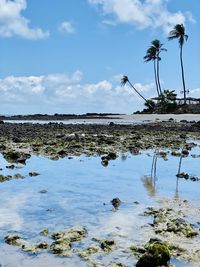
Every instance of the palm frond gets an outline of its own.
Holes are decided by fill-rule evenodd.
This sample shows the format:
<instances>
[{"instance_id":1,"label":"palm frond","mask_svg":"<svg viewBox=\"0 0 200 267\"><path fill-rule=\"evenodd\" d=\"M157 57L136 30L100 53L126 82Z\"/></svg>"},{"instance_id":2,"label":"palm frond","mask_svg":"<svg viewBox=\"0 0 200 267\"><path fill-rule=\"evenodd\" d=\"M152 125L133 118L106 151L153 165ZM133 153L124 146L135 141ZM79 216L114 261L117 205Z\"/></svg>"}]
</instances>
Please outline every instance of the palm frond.
<instances>
[{"instance_id":1,"label":"palm frond","mask_svg":"<svg viewBox=\"0 0 200 267\"><path fill-rule=\"evenodd\" d=\"M125 86L128 81L129 81L128 76L124 75L121 80L121 86Z\"/></svg>"}]
</instances>

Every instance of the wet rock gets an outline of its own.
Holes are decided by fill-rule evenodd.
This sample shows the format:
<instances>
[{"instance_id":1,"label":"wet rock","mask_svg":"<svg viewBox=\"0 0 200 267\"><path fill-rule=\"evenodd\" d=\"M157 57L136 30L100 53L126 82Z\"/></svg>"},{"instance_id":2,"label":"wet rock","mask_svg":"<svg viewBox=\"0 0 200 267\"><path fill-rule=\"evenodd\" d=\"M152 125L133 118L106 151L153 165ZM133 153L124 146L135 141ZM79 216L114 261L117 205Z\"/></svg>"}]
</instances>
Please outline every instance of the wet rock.
<instances>
[{"instance_id":1,"label":"wet rock","mask_svg":"<svg viewBox=\"0 0 200 267\"><path fill-rule=\"evenodd\" d=\"M5 175L0 175L0 181L1 183L7 181L11 180L12 178L12 176L11 175L3 176Z\"/></svg>"},{"instance_id":2,"label":"wet rock","mask_svg":"<svg viewBox=\"0 0 200 267\"><path fill-rule=\"evenodd\" d=\"M183 173L178 173L176 176L179 178L189 179L189 174L187 173L181 172Z\"/></svg>"},{"instance_id":3,"label":"wet rock","mask_svg":"<svg viewBox=\"0 0 200 267\"><path fill-rule=\"evenodd\" d=\"M115 160L117 158L117 154L114 152L109 152L107 156L107 159L110 160Z\"/></svg>"},{"instance_id":4,"label":"wet rock","mask_svg":"<svg viewBox=\"0 0 200 267\"><path fill-rule=\"evenodd\" d=\"M116 210L121 204L121 201L118 197L113 199L112 198L111 203Z\"/></svg>"},{"instance_id":5,"label":"wet rock","mask_svg":"<svg viewBox=\"0 0 200 267\"><path fill-rule=\"evenodd\" d=\"M36 247L36 248L43 249L47 249L49 247L48 243L44 241L44 242L39 243Z\"/></svg>"},{"instance_id":6,"label":"wet rock","mask_svg":"<svg viewBox=\"0 0 200 267\"><path fill-rule=\"evenodd\" d=\"M140 254L143 254L147 251L142 247L138 247L133 245L129 248L134 255L135 256L138 258L142 255Z\"/></svg>"},{"instance_id":7,"label":"wet rock","mask_svg":"<svg viewBox=\"0 0 200 267\"><path fill-rule=\"evenodd\" d=\"M13 179L24 179L25 177L23 175L19 174L15 174L12 178Z\"/></svg>"},{"instance_id":8,"label":"wet rock","mask_svg":"<svg viewBox=\"0 0 200 267\"><path fill-rule=\"evenodd\" d=\"M78 255L83 258L88 258L90 255L95 254L101 252L101 250L98 246L94 245L93 245L89 247L85 250L79 253Z\"/></svg>"},{"instance_id":9,"label":"wet rock","mask_svg":"<svg viewBox=\"0 0 200 267\"><path fill-rule=\"evenodd\" d=\"M169 222L167 224L167 229L165 229L169 232L172 232L176 234L181 234L187 237L187 238L191 238L197 236L198 234L193 228L191 224L187 223L184 219L180 218L176 218L178 219L173 219Z\"/></svg>"},{"instance_id":10,"label":"wet rock","mask_svg":"<svg viewBox=\"0 0 200 267\"><path fill-rule=\"evenodd\" d=\"M194 227L184 219L180 217L176 216L178 215L174 210L165 208L159 209L149 208L147 212L144 214L149 215L154 217L152 226L154 227L154 230L156 234L160 234L164 235L168 233L172 233L176 235L181 235L187 238L192 238L198 235L198 231L195 231Z\"/></svg>"},{"instance_id":11,"label":"wet rock","mask_svg":"<svg viewBox=\"0 0 200 267\"><path fill-rule=\"evenodd\" d=\"M20 174L16 174L12 176L10 175L5 175L7 176L1 175L0 176L0 183L3 182L8 181L14 179L25 179L23 178L25 177Z\"/></svg>"},{"instance_id":12,"label":"wet rock","mask_svg":"<svg viewBox=\"0 0 200 267\"><path fill-rule=\"evenodd\" d=\"M170 252L168 247L167 244L161 241L157 241L151 240L148 242L149 243L145 245L146 251L140 258L136 264L136 267L147 267L168 266L168 263L170 259Z\"/></svg>"},{"instance_id":13,"label":"wet rock","mask_svg":"<svg viewBox=\"0 0 200 267\"><path fill-rule=\"evenodd\" d=\"M70 244L69 240L63 239L57 239L57 240L53 242L50 246L50 251L54 254L56 254L62 256L70 256L69 250L71 249L71 242Z\"/></svg>"},{"instance_id":14,"label":"wet rock","mask_svg":"<svg viewBox=\"0 0 200 267\"><path fill-rule=\"evenodd\" d=\"M190 154L189 153L188 149L183 149L181 153L186 156Z\"/></svg>"},{"instance_id":15,"label":"wet rock","mask_svg":"<svg viewBox=\"0 0 200 267\"><path fill-rule=\"evenodd\" d=\"M25 164L27 159L31 157L32 156L28 153L21 152L12 150L7 150L9 151L4 151L3 154L4 158L9 162L12 163L18 163Z\"/></svg>"},{"instance_id":16,"label":"wet rock","mask_svg":"<svg viewBox=\"0 0 200 267\"><path fill-rule=\"evenodd\" d=\"M69 242L73 242L80 241L87 236L87 230L85 228L77 227L75 228L73 228L67 229L63 231L57 232L52 234L52 238L56 240L65 239L63 240L68 240Z\"/></svg>"},{"instance_id":17,"label":"wet rock","mask_svg":"<svg viewBox=\"0 0 200 267\"><path fill-rule=\"evenodd\" d=\"M172 151L171 154L172 156L179 157L181 156L181 153L180 152Z\"/></svg>"},{"instance_id":18,"label":"wet rock","mask_svg":"<svg viewBox=\"0 0 200 267\"><path fill-rule=\"evenodd\" d=\"M4 238L4 239L7 244L20 247L23 251L30 253L36 253L37 246L35 245L33 245L23 239L18 235L9 235Z\"/></svg>"},{"instance_id":19,"label":"wet rock","mask_svg":"<svg viewBox=\"0 0 200 267\"><path fill-rule=\"evenodd\" d=\"M44 194L48 192L46 189L42 189L44 190L40 190L39 193Z\"/></svg>"},{"instance_id":20,"label":"wet rock","mask_svg":"<svg viewBox=\"0 0 200 267\"><path fill-rule=\"evenodd\" d=\"M49 230L47 229L43 229L40 233L41 235L48 236L49 234Z\"/></svg>"},{"instance_id":21,"label":"wet rock","mask_svg":"<svg viewBox=\"0 0 200 267\"><path fill-rule=\"evenodd\" d=\"M15 167L15 165L11 164L13 165L9 165L5 167L8 169L14 169Z\"/></svg>"},{"instance_id":22,"label":"wet rock","mask_svg":"<svg viewBox=\"0 0 200 267\"><path fill-rule=\"evenodd\" d=\"M4 239L6 243L10 245L19 246L20 244L19 240L20 241L22 239L21 236L17 235L9 235L4 238Z\"/></svg>"},{"instance_id":23,"label":"wet rock","mask_svg":"<svg viewBox=\"0 0 200 267\"><path fill-rule=\"evenodd\" d=\"M104 252L108 253L112 251L116 248L116 244L114 240L104 240L96 238L93 238L93 240L99 243L101 248Z\"/></svg>"},{"instance_id":24,"label":"wet rock","mask_svg":"<svg viewBox=\"0 0 200 267\"><path fill-rule=\"evenodd\" d=\"M30 177L37 176L40 174L36 172L29 172L29 175Z\"/></svg>"},{"instance_id":25,"label":"wet rock","mask_svg":"<svg viewBox=\"0 0 200 267\"><path fill-rule=\"evenodd\" d=\"M107 167L109 163L110 162L106 159L103 159L101 162L102 166Z\"/></svg>"},{"instance_id":26,"label":"wet rock","mask_svg":"<svg viewBox=\"0 0 200 267\"><path fill-rule=\"evenodd\" d=\"M121 263L116 263L114 262L110 264L109 263L108 267L125 267L125 265Z\"/></svg>"},{"instance_id":27,"label":"wet rock","mask_svg":"<svg viewBox=\"0 0 200 267\"><path fill-rule=\"evenodd\" d=\"M190 180L196 182L194 181L199 181L200 179L199 177L195 176L191 176L187 173L181 172L183 173L178 173L176 176L179 178L183 178L187 180L189 179Z\"/></svg>"}]
</instances>

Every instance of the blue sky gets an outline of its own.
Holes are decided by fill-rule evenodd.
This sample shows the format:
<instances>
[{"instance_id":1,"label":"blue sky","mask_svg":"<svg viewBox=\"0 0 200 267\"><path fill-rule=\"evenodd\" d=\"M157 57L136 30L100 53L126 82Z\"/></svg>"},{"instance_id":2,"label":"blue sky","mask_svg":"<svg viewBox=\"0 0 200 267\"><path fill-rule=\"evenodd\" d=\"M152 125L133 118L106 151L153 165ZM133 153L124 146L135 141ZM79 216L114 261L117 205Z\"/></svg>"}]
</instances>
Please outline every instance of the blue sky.
<instances>
[{"instance_id":1,"label":"blue sky","mask_svg":"<svg viewBox=\"0 0 200 267\"><path fill-rule=\"evenodd\" d=\"M160 75L163 89L174 89L179 95L182 87L180 73L179 50L178 41L167 41L168 32L172 29L175 24L184 23L189 38L184 47L184 58L186 85L190 92L190 96L200 97L199 63L200 59L199 38L200 34L199 25L200 20L199 7L199 0L79 0L0 0L0 89L1 93L0 104L0 114L61 113L74 113L79 114L89 112L131 113L143 107L143 101L128 87L121 88L120 79L124 74L128 75L130 80L145 97L149 98L156 95L152 63L144 63L143 58L151 41L159 38L168 51L162 53L161 70Z\"/></svg>"}]
</instances>

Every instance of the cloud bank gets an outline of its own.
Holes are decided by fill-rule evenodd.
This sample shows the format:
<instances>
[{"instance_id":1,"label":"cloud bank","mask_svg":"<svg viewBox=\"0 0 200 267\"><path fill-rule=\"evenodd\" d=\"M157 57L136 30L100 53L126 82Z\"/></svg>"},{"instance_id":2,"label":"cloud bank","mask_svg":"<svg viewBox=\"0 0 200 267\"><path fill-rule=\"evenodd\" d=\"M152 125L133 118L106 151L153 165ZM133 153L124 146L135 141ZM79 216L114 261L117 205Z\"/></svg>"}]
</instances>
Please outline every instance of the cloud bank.
<instances>
[{"instance_id":1,"label":"cloud bank","mask_svg":"<svg viewBox=\"0 0 200 267\"><path fill-rule=\"evenodd\" d=\"M102 10L104 15L109 15L114 16L113 21L120 23L124 23L134 25L139 29L154 28L162 28L166 34L169 32L175 24L181 23L185 24L187 19L194 23L194 20L190 12L186 12L185 14L180 11L174 12L170 12L167 6L168 0L122 0L124 1L118 0L87 0L91 5L98 6ZM107 25L107 21L109 21L109 25L112 21L110 20L105 20Z\"/></svg>"},{"instance_id":2,"label":"cloud bank","mask_svg":"<svg viewBox=\"0 0 200 267\"><path fill-rule=\"evenodd\" d=\"M130 113L143 107L143 100L138 97L132 89L127 86L121 88L119 80L115 78L120 76L118 75L108 80L104 80L94 83L83 83L83 74L78 70L71 74L54 74L43 76L24 76L20 77L10 76L0 79L0 113L5 114L22 113L20 114L35 113L74 113L78 114L90 112L102 112L125 113ZM154 83L146 84L136 83L135 85L139 91L146 95L152 96L154 93Z\"/></svg>"},{"instance_id":3,"label":"cloud bank","mask_svg":"<svg viewBox=\"0 0 200 267\"><path fill-rule=\"evenodd\" d=\"M22 37L28 39L38 39L45 38L49 36L49 33L46 31L44 31L40 28L31 28L29 27L30 21L22 15L22 11L26 10L27 6L26 0L0 0L0 36L3 37L8 37L17 36Z\"/></svg>"}]
</instances>

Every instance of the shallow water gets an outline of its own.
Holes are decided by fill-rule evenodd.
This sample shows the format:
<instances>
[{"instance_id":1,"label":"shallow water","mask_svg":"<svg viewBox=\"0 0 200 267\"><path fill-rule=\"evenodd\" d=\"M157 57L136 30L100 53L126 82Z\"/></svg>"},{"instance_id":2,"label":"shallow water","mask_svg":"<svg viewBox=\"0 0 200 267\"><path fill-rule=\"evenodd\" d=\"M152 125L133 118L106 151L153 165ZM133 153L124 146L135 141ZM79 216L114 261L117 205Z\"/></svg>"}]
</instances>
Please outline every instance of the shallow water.
<instances>
[{"instance_id":1,"label":"shallow water","mask_svg":"<svg viewBox=\"0 0 200 267\"><path fill-rule=\"evenodd\" d=\"M128 266L132 266L137 260L128 253L128 247L133 244L145 244L154 234L149 225L150 218L141 215L147 207L165 205L179 206L185 199L189 203L184 206L191 222L195 223L200 220L199 206L200 194L200 181L194 182L182 179L177 180L176 175L180 158L168 156L168 161L158 157L157 166L157 174L155 179L151 180L150 176L151 170L153 151L143 151L139 156L121 155L114 161L110 161L108 167L102 167L100 157L75 157L71 159L66 158L55 161L41 157L32 156L22 168L12 170L4 168L9 164L0 156L1 174L14 174L19 173L26 176L26 179L12 180L0 184L1 203L0 208L0 264L4 267L41 267L46 266L50 267L57 266L89 266L76 255L69 258L59 258L47 252L42 252L36 255L29 255L18 248L5 244L3 238L9 233L15 233L20 234L32 243L37 243L44 240L50 241L50 239L39 235L40 231L47 228L52 232L75 226L85 226L88 230L88 237L81 243L76 244L77 248L85 248L93 243L92 237L116 239L118 245L117 250L110 254L94 258L106 267L111 261L121 262ZM200 177L199 158L188 157L183 159L181 171ZM122 200L122 204L117 211L113 211L110 202L114 197L118 197ZM199 266L172 259L172 263L178 266ZM200 246L200 241L198 237L194 241L190 240L188 246L196 247ZM36 177L28 177L29 171L35 171L41 174ZM200 154L199 146L192 150L191 154ZM39 193L45 189L48 193Z\"/></svg>"}]
</instances>

